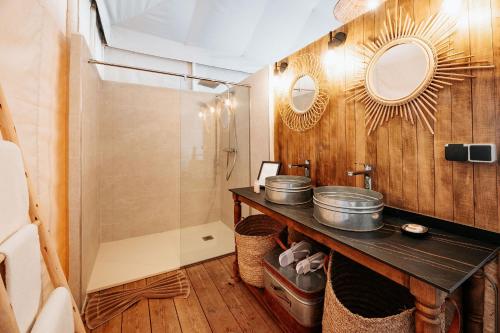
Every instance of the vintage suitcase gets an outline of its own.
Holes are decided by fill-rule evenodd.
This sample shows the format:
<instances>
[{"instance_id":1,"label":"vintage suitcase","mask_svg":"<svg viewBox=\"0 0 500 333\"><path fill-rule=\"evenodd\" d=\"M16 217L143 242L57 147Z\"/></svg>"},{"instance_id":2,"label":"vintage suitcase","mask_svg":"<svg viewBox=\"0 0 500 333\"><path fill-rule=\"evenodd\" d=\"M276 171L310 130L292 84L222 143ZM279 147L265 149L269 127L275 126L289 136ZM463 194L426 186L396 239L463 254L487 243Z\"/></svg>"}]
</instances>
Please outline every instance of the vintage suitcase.
<instances>
[{"instance_id":1,"label":"vintage suitcase","mask_svg":"<svg viewBox=\"0 0 500 333\"><path fill-rule=\"evenodd\" d=\"M284 250L279 248L275 248L264 256L264 287L267 293L271 295L278 304L298 322L302 326L309 328L319 326L322 319L324 294L326 282L326 275L322 269L316 271L305 275L298 275L295 270L295 263L286 267L281 267L278 261L280 253Z\"/></svg>"}]
</instances>

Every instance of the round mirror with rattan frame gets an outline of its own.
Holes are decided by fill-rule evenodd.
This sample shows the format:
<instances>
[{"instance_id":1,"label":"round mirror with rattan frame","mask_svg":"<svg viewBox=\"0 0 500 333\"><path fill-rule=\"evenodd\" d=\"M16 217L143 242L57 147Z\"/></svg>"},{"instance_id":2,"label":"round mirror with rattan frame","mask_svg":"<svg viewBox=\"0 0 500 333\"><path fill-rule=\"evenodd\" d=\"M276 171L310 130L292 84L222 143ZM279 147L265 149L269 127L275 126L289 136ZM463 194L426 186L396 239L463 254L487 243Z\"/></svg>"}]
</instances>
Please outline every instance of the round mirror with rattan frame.
<instances>
[{"instance_id":1,"label":"round mirror with rattan frame","mask_svg":"<svg viewBox=\"0 0 500 333\"><path fill-rule=\"evenodd\" d=\"M277 95L278 105L278 109L281 117L286 126L291 129L297 131L305 131L315 126L322 116L329 101L329 95L326 86L326 78L319 57L312 54L304 54L291 60L286 71L282 75L285 77L291 77L290 84L286 93L282 95ZM304 76L309 76L314 82L314 97L309 107L305 110L301 110L296 107L293 102L293 93L295 84Z\"/></svg>"},{"instance_id":2,"label":"round mirror with rattan frame","mask_svg":"<svg viewBox=\"0 0 500 333\"><path fill-rule=\"evenodd\" d=\"M369 62L368 65L365 76L366 88L369 95L380 103L387 106L392 105L396 106L405 104L416 98L427 89L428 85L431 83L437 63L437 56L432 47L422 39L414 37L405 37L389 42L377 51ZM424 78L420 79L417 86L401 98L391 99L379 93L374 85L372 78L375 66L382 56L384 56L389 50L408 44L416 45L423 53L427 64L425 76ZM408 74L405 72L401 72L401 77Z\"/></svg>"},{"instance_id":3,"label":"round mirror with rattan frame","mask_svg":"<svg viewBox=\"0 0 500 333\"><path fill-rule=\"evenodd\" d=\"M290 85L288 94L289 94L288 98L290 102L290 105L295 112L299 114L302 114L308 111L313 105L317 97L319 89L318 88L318 82L313 78L307 74L301 74L303 75L296 76L294 80L292 81ZM312 98L310 103L309 101L307 108L301 109L298 108L294 100L296 96L294 96L294 91L296 90L295 86L299 83L300 80L305 78L309 78L313 81L314 85L314 92Z\"/></svg>"},{"instance_id":4,"label":"round mirror with rattan frame","mask_svg":"<svg viewBox=\"0 0 500 333\"><path fill-rule=\"evenodd\" d=\"M454 33L456 26L456 20L446 15L438 13L416 24L410 16L404 13L402 7L392 13L388 9L385 21L378 37L373 41L360 45L359 54L364 59L361 73L347 91L349 95L346 102L357 101L365 104L365 125L368 129L368 135L396 115L412 123L419 122L428 129L430 133L434 134L435 113L437 113L438 93L446 87L473 76L464 71L472 69L482 69L493 68L494 66L478 61L471 61L472 55L464 55L464 52L456 52L449 38ZM424 52L427 62L426 73L421 77L414 78L418 84L406 94L393 99L387 98L378 93L370 77L373 73L373 69L381 57L395 47L410 43L419 46L420 50ZM404 72L400 75L409 75ZM412 62L407 64L412 67ZM385 83L389 81L386 77Z\"/></svg>"}]
</instances>

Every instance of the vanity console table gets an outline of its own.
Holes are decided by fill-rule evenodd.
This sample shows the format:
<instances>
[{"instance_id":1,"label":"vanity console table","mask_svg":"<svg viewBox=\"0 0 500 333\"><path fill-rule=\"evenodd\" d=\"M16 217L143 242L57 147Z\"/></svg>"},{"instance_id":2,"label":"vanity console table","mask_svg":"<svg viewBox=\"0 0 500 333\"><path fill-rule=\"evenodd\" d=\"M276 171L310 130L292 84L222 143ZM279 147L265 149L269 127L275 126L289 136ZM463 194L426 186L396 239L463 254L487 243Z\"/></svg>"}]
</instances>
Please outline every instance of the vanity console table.
<instances>
[{"instance_id":1,"label":"vanity console table","mask_svg":"<svg viewBox=\"0 0 500 333\"><path fill-rule=\"evenodd\" d=\"M322 225L313 218L313 203L296 206L286 206L271 203L265 200L264 193L254 193L252 187L232 189L234 204L234 224L241 220L241 202L252 207L300 233L409 289L415 300L416 310L415 314L416 332L441 333L440 313L445 298L466 282L468 291L464 295L468 304L477 304L484 289L482 266L496 258L500 245L500 239L498 234L435 219L387 207L384 211L384 227L376 231L359 233L339 230ZM414 238L401 234L400 226L410 222L419 223L430 227L429 235L421 239ZM471 306L467 308L465 316L469 330L476 330L482 326L482 305L478 303L478 307ZM237 252L234 266L234 279L239 279Z\"/></svg>"}]
</instances>

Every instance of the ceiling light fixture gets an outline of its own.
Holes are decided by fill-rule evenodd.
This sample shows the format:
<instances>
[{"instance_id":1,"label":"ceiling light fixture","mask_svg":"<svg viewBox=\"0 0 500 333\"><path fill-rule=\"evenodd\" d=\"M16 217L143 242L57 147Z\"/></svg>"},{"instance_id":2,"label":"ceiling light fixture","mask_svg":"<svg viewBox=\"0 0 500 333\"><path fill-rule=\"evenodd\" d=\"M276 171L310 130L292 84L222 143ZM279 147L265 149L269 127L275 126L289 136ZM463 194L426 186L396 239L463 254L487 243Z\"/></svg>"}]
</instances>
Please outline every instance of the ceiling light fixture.
<instances>
[{"instance_id":1,"label":"ceiling light fixture","mask_svg":"<svg viewBox=\"0 0 500 333\"><path fill-rule=\"evenodd\" d=\"M367 12L375 9L379 6L382 1L380 0L340 0L335 6L333 11L334 17L338 20L343 23L347 23Z\"/></svg>"}]
</instances>

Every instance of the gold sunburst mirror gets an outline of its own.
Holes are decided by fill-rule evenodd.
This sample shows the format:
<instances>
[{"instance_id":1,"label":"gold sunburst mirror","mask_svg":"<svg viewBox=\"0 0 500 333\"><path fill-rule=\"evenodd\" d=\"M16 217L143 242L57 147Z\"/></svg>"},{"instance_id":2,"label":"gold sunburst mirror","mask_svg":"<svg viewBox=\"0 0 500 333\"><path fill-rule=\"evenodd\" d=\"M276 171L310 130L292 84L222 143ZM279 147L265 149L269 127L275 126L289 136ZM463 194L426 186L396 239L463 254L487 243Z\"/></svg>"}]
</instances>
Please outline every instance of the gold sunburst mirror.
<instances>
[{"instance_id":1,"label":"gold sunburst mirror","mask_svg":"<svg viewBox=\"0 0 500 333\"><path fill-rule=\"evenodd\" d=\"M320 58L312 54L304 54L294 59L289 63L286 71L282 74L286 83L291 82L287 86L288 89L281 94L278 94L278 106L281 117L286 126L295 131L305 131L315 126L323 114L329 100L329 95L326 89L326 78L321 65Z\"/></svg>"},{"instance_id":2,"label":"gold sunburst mirror","mask_svg":"<svg viewBox=\"0 0 500 333\"><path fill-rule=\"evenodd\" d=\"M456 20L444 14L437 14L417 24L401 8L393 12L387 11L386 20L376 40L360 46L359 52L364 60L361 73L352 86L347 91L351 94L346 101L360 101L366 105L365 124L370 135L381 124L398 115L413 124L417 121L422 123L433 135L438 92L446 86L473 76L463 73L464 70L493 68L493 66L471 60L473 56L455 51L449 39L455 30Z\"/></svg>"}]
</instances>

